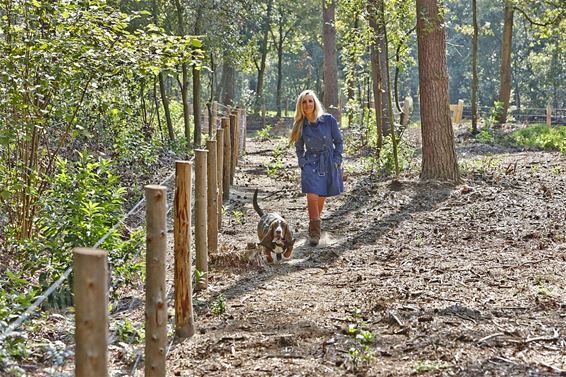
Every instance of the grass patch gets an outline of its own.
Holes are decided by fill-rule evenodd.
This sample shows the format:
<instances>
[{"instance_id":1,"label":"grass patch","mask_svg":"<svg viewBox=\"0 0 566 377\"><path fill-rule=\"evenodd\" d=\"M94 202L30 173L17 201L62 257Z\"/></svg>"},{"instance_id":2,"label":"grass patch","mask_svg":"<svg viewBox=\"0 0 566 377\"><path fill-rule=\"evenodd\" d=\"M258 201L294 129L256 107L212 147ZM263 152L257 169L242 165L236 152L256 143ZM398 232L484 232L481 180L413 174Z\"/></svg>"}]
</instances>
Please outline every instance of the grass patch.
<instances>
[{"instance_id":1,"label":"grass patch","mask_svg":"<svg viewBox=\"0 0 566 377\"><path fill-rule=\"evenodd\" d=\"M509 136L515 143L526 146L540 148L546 150L557 150L562 153L566 153L566 126L553 127L549 128L542 124L538 124L512 132Z\"/></svg>"}]
</instances>

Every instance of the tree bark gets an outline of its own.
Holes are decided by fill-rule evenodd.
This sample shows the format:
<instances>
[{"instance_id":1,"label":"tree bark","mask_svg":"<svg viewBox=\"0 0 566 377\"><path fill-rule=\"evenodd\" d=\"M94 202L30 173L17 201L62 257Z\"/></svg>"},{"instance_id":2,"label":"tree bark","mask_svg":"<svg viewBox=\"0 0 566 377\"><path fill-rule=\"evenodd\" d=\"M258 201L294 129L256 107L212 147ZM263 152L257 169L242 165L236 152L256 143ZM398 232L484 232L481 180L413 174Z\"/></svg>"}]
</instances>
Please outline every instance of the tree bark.
<instances>
[{"instance_id":1,"label":"tree bark","mask_svg":"<svg viewBox=\"0 0 566 377\"><path fill-rule=\"evenodd\" d=\"M448 77L445 52L445 35L442 25L442 21L436 0L416 0L418 53L421 119L422 145L422 162L421 179L437 179L445 181L459 182L460 180L454 144L453 131L450 116L448 93Z\"/></svg>"},{"instance_id":2,"label":"tree bark","mask_svg":"<svg viewBox=\"0 0 566 377\"><path fill-rule=\"evenodd\" d=\"M169 102L166 91L165 78L161 71L158 76L161 99L163 105L167 126L169 140L174 140L174 132L173 128L171 115L170 111ZM157 26L158 24L158 15L159 11L158 4L157 0L154 0L152 10L154 24Z\"/></svg>"},{"instance_id":3,"label":"tree bark","mask_svg":"<svg viewBox=\"0 0 566 377\"><path fill-rule=\"evenodd\" d=\"M506 122L510 98L511 88L511 58L512 40L513 18L514 11L513 4L510 0L506 0L504 12L504 22L502 39L501 54L500 85L498 100L501 104L501 108L497 120L500 125Z\"/></svg>"},{"instance_id":4,"label":"tree bark","mask_svg":"<svg viewBox=\"0 0 566 377\"><path fill-rule=\"evenodd\" d=\"M472 22L473 26L472 45L472 72L471 95L472 126L472 134L478 134L478 128L477 123L478 119L477 98L478 79L477 64L478 56L477 58L478 46L478 36L477 9L476 0L472 0Z\"/></svg>"},{"instance_id":5,"label":"tree bark","mask_svg":"<svg viewBox=\"0 0 566 377\"><path fill-rule=\"evenodd\" d=\"M392 112L391 103L388 99L391 91L389 83L388 60L388 44L386 30L385 20L384 1L380 0L377 3L377 18L377 33L376 33L379 58L381 81L381 89L382 93L381 100L382 133L387 136L390 132L393 121L389 116Z\"/></svg>"},{"instance_id":6,"label":"tree bark","mask_svg":"<svg viewBox=\"0 0 566 377\"><path fill-rule=\"evenodd\" d=\"M276 100L276 105L277 117L281 117L281 100L282 78L282 71L283 49L284 38L283 31L283 26L282 15L280 15L279 23L278 27L279 33L277 44L277 77ZM283 11L280 7L281 14Z\"/></svg>"},{"instance_id":7,"label":"tree bark","mask_svg":"<svg viewBox=\"0 0 566 377\"><path fill-rule=\"evenodd\" d=\"M223 67L222 84L222 103L227 106L234 104L235 92L235 69L233 65L225 58L223 63Z\"/></svg>"},{"instance_id":8,"label":"tree bark","mask_svg":"<svg viewBox=\"0 0 566 377\"><path fill-rule=\"evenodd\" d=\"M323 87L323 103L328 113L332 114L340 122L338 103L338 91L337 68L336 36L335 19L336 0L322 0L323 18L323 72L324 78Z\"/></svg>"},{"instance_id":9,"label":"tree bark","mask_svg":"<svg viewBox=\"0 0 566 377\"><path fill-rule=\"evenodd\" d=\"M180 84L183 111L183 115L185 136L188 142L190 142L190 115L188 93L189 80L188 65L187 63L182 63L182 78ZM185 35L184 24L183 9L181 5L179 0L175 0L175 4L177 12L177 16L179 27L179 33L182 37Z\"/></svg>"},{"instance_id":10,"label":"tree bark","mask_svg":"<svg viewBox=\"0 0 566 377\"><path fill-rule=\"evenodd\" d=\"M264 105L263 89L264 83L264 79L266 67L266 60L268 49L268 40L271 20L271 16L273 0L268 0L267 5L267 9L266 16L264 20L263 28L262 32L263 32L262 40L260 45L260 49L261 57L260 66L258 72L258 76L256 90L256 99L255 103L254 112L257 116Z\"/></svg>"},{"instance_id":11,"label":"tree bark","mask_svg":"<svg viewBox=\"0 0 566 377\"><path fill-rule=\"evenodd\" d=\"M382 106L383 98L381 67L379 49L377 42L377 36L379 32L378 24L376 18L379 7L378 0L372 0L369 5L369 11L370 17L369 19L370 27L373 31L371 46L371 59L372 77L374 97L374 104L376 123L376 134L377 138L376 157L379 157L383 144L383 116L382 114L383 110Z\"/></svg>"}]
</instances>

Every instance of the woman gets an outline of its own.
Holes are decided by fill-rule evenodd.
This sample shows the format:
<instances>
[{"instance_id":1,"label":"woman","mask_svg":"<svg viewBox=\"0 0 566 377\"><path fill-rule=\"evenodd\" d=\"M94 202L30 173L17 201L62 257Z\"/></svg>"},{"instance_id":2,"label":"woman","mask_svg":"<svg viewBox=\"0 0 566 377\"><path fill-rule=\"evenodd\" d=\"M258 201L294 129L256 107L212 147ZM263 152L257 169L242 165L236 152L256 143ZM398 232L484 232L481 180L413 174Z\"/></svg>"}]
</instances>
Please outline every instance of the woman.
<instances>
[{"instance_id":1,"label":"woman","mask_svg":"<svg viewBox=\"0 0 566 377\"><path fill-rule=\"evenodd\" d=\"M319 244L321 233L321 216L326 197L340 195L344 190L340 166L342 162L343 140L337 121L332 115L325 113L320 101L312 90L305 90L299 95L297 100L293 127L290 137L290 141L295 144L297 158L301 171L301 191L307 195L307 204L309 220L309 242L313 247Z\"/></svg>"}]
</instances>

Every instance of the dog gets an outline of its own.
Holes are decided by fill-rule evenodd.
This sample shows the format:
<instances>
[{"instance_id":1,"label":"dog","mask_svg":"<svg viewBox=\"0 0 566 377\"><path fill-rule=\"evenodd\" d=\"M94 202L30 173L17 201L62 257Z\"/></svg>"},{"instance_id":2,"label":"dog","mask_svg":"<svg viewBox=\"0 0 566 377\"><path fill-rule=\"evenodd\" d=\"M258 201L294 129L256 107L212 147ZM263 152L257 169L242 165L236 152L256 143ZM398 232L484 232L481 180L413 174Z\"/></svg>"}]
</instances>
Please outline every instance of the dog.
<instances>
[{"instance_id":1,"label":"dog","mask_svg":"<svg viewBox=\"0 0 566 377\"><path fill-rule=\"evenodd\" d=\"M279 261L283 258L291 258L294 242L293 235L287 221L278 213L265 213L259 206L257 202L258 189L256 189L253 196L253 205L254 209L260 217L257 229L257 234L260 241L259 244L269 263L273 263L274 257Z\"/></svg>"}]
</instances>

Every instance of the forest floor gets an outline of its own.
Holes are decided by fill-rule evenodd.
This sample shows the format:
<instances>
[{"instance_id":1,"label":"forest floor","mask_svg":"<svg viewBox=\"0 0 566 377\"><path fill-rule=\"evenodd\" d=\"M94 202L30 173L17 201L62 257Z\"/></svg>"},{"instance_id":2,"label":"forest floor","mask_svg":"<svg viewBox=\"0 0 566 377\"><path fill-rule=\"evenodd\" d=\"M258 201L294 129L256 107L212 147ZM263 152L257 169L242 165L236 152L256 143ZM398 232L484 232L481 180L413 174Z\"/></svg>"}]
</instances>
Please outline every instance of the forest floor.
<instances>
[{"instance_id":1,"label":"forest floor","mask_svg":"<svg viewBox=\"0 0 566 377\"><path fill-rule=\"evenodd\" d=\"M475 376L566 376L566 155L480 143L460 137L456 145L464 184L456 186L418 180L418 163L397 181L376 178L364 172L359 156L347 151L344 165L349 173L344 194L328 199L323 216L323 238L320 246L312 247L306 243L307 220L304 195L300 193L299 172L292 148L286 148L288 124L273 128L271 139L261 141L248 134L246 153L238 166L220 238L221 251L211 259L209 289L196 295L196 335L189 340L173 342L168 355L168 376L399 376L418 375ZM258 188L260 205L264 210L282 213L293 227L297 241L292 259L278 263L253 265L258 217L252 208L252 194ZM418 150L420 129L407 130Z\"/></svg>"},{"instance_id":2,"label":"forest floor","mask_svg":"<svg viewBox=\"0 0 566 377\"><path fill-rule=\"evenodd\" d=\"M456 128L456 145L463 183L458 185L419 180L420 161L417 155L411 167L396 180L381 178L367 172L362 150L345 150L344 168L347 174L344 194L328 199L322 218L323 236L320 246L312 247L306 243L307 223L305 196L300 192L300 177L293 149L287 147L288 123L273 127L270 139L260 140L249 130L245 152L237 168L219 239L220 251L210 259L208 289L198 292L194 297L196 335L184 341L170 336L166 376L399 376L422 375L461 376L566 376L566 156L560 153L521 149L515 146L484 144L465 137L464 126ZM110 347L110 376L143 375L143 342L135 328L143 330L143 281L113 307L110 325L114 339ZM297 241L291 259L273 263L255 263L258 216L251 205L254 189L259 188L259 204L265 211L282 213L292 226ZM37 343L54 337L55 329L66 329L57 345L66 359L47 367L48 356L38 355L24 367L32 376L72 376L73 315L51 315L50 325L31 333ZM410 144L420 151L420 129L411 128L405 132ZM168 287L172 287L173 261L169 259ZM169 240L172 245L172 224Z\"/></svg>"}]
</instances>

